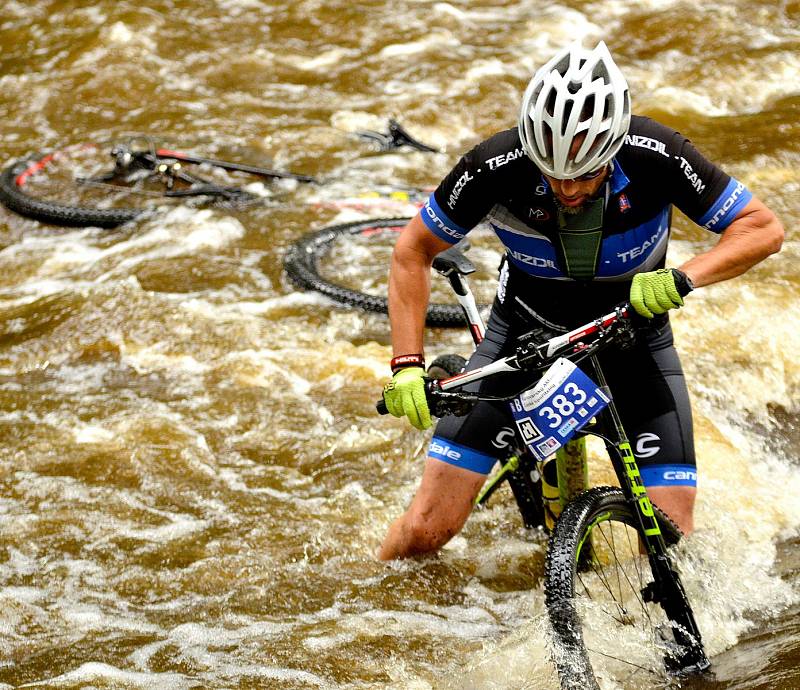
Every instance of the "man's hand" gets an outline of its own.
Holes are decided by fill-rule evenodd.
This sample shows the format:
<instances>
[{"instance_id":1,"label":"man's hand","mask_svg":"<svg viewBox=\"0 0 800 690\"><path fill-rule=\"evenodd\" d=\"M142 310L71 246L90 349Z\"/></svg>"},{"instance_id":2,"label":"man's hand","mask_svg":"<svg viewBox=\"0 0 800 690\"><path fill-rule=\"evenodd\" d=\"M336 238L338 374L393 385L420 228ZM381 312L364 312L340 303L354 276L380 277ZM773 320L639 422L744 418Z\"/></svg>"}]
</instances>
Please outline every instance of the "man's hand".
<instances>
[{"instance_id":1,"label":"man's hand","mask_svg":"<svg viewBox=\"0 0 800 690\"><path fill-rule=\"evenodd\" d=\"M693 290L693 285L687 276L682 272L676 269L660 269L655 271L636 274L633 279L630 292L630 302L638 314L647 318L652 318L657 314L663 314L669 310L683 306L683 297Z\"/></svg>"},{"instance_id":2,"label":"man's hand","mask_svg":"<svg viewBox=\"0 0 800 690\"><path fill-rule=\"evenodd\" d=\"M384 388L383 396L388 412L396 417L406 416L414 427L420 430L428 429L432 424L425 394L425 370L420 367L408 367L399 370Z\"/></svg>"}]
</instances>

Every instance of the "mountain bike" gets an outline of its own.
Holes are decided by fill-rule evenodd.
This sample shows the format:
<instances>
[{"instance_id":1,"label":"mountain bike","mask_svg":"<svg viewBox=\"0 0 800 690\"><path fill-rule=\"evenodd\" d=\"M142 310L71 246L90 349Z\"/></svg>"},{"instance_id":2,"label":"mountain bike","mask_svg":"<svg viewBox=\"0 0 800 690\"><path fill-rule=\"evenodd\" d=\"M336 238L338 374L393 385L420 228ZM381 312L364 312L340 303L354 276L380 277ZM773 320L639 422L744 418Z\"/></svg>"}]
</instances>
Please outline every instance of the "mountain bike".
<instances>
[{"instance_id":1,"label":"mountain bike","mask_svg":"<svg viewBox=\"0 0 800 690\"><path fill-rule=\"evenodd\" d=\"M627 347L635 337L635 315L629 304L621 304L611 312L571 331L547 336L537 329L518 338L514 354L469 371L453 372L453 356L435 359L425 388L432 415L439 417L449 414L464 415L480 400L508 401L516 423L515 436L500 464L501 468L475 502L482 505L506 480L510 485L526 526L544 526L550 533L545 568L545 602L554 642L553 655L563 690L599 688L596 672L602 662L603 672L628 679L635 677L648 688L667 675L701 674L710 667L694 615L670 550L682 536L678 527L649 498L597 355L607 347ZM436 259L433 267L448 277L454 288L476 344L483 337L482 324L464 277L468 259L451 255ZM495 397L465 390L465 386L507 372L534 372L539 378L535 386L510 397ZM590 434L601 438L620 486L588 486L585 441ZM379 413L387 413L383 399L377 403Z\"/></svg>"},{"instance_id":2,"label":"mountain bike","mask_svg":"<svg viewBox=\"0 0 800 690\"><path fill-rule=\"evenodd\" d=\"M93 226L112 228L141 217L169 203L213 203L231 206L241 206L259 202L269 195L262 181L281 179L310 183L319 182L314 177L240 162L223 160L157 146L152 137L133 136L106 143L82 143L47 152L35 153L7 165L0 173L0 200L7 208L24 216L48 223L66 226ZM387 132L360 131L356 134L385 152L405 147L425 152L436 152L434 148L412 137L396 120L390 119Z\"/></svg>"},{"instance_id":3,"label":"mountain bike","mask_svg":"<svg viewBox=\"0 0 800 690\"><path fill-rule=\"evenodd\" d=\"M304 182L315 182L313 177L252 165L211 158L160 147L150 137L133 137L124 141L105 144L80 144L45 153L36 153L10 164L0 172L0 202L17 213L47 223L66 226L93 226L112 228L150 213L170 203L197 202L241 206L259 202L269 195L263 184L265 180L288 179Z\"/></svg>"}]
</instances>

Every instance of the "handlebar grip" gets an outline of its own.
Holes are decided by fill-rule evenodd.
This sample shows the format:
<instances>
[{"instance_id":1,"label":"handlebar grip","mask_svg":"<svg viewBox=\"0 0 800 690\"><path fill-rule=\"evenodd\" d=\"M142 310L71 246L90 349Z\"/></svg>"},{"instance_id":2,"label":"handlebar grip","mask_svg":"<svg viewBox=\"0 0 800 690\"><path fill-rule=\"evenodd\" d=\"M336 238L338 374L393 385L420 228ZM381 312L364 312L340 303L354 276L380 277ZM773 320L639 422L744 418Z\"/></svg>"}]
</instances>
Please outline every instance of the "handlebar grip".
<instances>
[{"instance_id":1,"label":"handlebar grip","mask_svg":"<svg viewBox=\"0 0 800 690\"><path fill-rule=\"evenodd\" d=\"M389 413L385 403L385 401L382 397L380 400L376 402L375 406L377 411L379 415L385 415Z\"/></svg>"}]
</instances>

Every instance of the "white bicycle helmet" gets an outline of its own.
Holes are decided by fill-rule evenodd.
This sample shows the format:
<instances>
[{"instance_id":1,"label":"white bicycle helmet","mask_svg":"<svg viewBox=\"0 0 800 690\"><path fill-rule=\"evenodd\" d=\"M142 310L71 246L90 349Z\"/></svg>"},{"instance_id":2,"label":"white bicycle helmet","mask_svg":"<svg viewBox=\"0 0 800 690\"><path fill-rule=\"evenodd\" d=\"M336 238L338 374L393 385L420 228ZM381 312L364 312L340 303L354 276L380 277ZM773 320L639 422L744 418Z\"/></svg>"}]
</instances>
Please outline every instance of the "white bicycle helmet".
<instances>
[{"instance_id":1,"label":"white bicycle helmet","mask_svg":"<svg viewBox=\"0 0 800 690\"><path fill-rule=\"evenodd\" d=\"M524 93L518 126L521 142L527 154L545 174L557 179L573 179L599 168L611 160L621 146L630 124L631 107L627 82L611 57L605 43L601 41L593 50L586 49L576 42L560 52L536 72ZM569 155L574 141L585 134L584 139L574 156Z\"/></svg>"}]
</instances>

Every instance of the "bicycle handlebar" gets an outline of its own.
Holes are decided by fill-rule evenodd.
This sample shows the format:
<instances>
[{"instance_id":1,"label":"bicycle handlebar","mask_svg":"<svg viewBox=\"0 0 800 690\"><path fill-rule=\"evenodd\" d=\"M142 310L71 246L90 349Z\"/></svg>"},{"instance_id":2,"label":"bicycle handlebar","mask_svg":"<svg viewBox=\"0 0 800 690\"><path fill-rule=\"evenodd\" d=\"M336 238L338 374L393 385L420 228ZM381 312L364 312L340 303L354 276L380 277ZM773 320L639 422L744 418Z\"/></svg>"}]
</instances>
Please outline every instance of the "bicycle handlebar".
<instances>
[{"instance_id":1,"label":"bicycle handlebar","mask_svg":"<svg viewBox=\"0 0 800 690\"><path fill-rule=\"evenodd\" d=\"M439 417L449 414L464 415L479 400L497 400L497 398L458 390L466 384L482 380L503 372L544 370L561 357L577 361L593 354L615 342L628 342L633 336L632 318L635 313L629 303L623 303L609 313L571 331L538 343L525 335L521 336L514 354L498 360L487 365L440 380L426 379L426 399L433 415ZM383 398L376 403L376 409L380 415L389 414Z\"/></svg>"}]
</instances>

